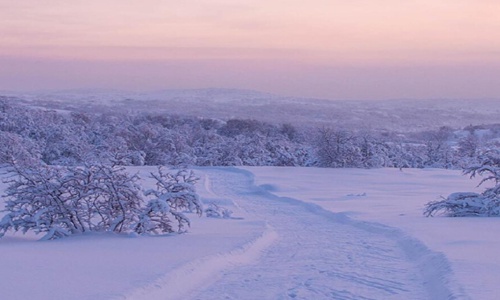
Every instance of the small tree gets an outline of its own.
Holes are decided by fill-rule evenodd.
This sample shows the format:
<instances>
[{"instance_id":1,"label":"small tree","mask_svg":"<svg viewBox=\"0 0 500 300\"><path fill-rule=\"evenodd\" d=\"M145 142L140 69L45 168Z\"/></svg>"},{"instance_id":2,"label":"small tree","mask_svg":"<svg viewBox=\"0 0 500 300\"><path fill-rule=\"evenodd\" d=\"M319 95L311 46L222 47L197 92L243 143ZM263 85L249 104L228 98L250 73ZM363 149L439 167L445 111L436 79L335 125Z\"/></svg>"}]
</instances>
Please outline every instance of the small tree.
<instances>
[{"instance_id":1,"label":"small tree","mask_svg":"<svg viewBox=\"0 0 500 300\"><path fill-rule=\"evenodd\" d=\"M145 192L145 196L151 196L152 198L142 210L135 231L141 234L148 233L167 233L175 231L172 224L175 219L178 232L183 232L186 225L190 226L189 218L183 213L184 211L193 212L201 216L202 212L202 206L199 197L196 193L194 184L199 180L192 171L180 170L173 174L167 172L160 166L157 174L151 172L151 176L156 182L156 189L152 189Z\"/></svg>"},{"instance_id":2,"label":"small tree","mask_svg":"<svg viewBox=\"0 0 500 300\"><path fill-rule=\"evenodd\" d=\"M468 192L462 192L454 193L442 200L427 203L424 211L424 215L429 216L435 215L436 213L441 212L445 215L454 217L469 216L500 216L500 150L489 150L479 157L481 164L470 166L464 170L464 174L468 175L472 178L477 175L484 176L479 185L492 180L495 184L494 186L486 189L480 194Z\"/></svg>"},{"instance_id":3,"label":"small tree","mask_svg":"<svg viewBox=\"0 0 500 300\"><path fill-rule=\"evenodd\" d=\"M334 130L327 127L323 127L318 130L315 142L316 155L318 159L318 165L322 167L344 168L349 167L356 167L360 165L361 157L360 149L356 144L356 137L353 133L343 130Z\"/></svg>"}]
</instances>

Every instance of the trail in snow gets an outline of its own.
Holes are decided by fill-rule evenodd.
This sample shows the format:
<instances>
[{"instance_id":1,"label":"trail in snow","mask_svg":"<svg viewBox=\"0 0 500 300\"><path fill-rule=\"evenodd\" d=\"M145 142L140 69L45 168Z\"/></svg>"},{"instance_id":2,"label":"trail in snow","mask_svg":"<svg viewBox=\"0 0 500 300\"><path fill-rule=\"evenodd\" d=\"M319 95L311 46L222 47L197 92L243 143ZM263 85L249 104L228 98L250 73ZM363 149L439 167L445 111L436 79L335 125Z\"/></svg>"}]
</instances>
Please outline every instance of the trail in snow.
<instances>
[{"instance_id":1,"label":"trail in snow","mask_svg":"<svg viewBox=\"0 0 500 300\"><path fill-rule=\"evenodd\" d=\"M152 283L136 290L123 297L128 300L136 300L146 299L150 300L179 299L184 299L188 298L195 288L209 284L217 277L218 273L222 272L227 269L234 268L240 265L245 265L257 260L262 250L268 247L274 242L277 237L276 233L269 227L261 236L240 248L227 253L205 257L201 259L193 261L164 275Z\"/></svg>"},{"instance_id":2,"label":"trail in snow","mask_svg":"<svg viewBox=\"0 0 500 300\"><path fill-rule=\"evenodd\" d=\"M451 272L444 256L432 252L419 242L392 229L372 224L353 221L345 217L331 213L311 204L306 204L294 199L280 198L254 186L252 175L244 171L233 169L205 170L210 178L212 191L220 197L231 198L244 210L267 221L279 237L271 246L261 249L260 258L254 263L219 270L219 280L197 294L192 299L371 299L467 299L451 278Z\"/></svg>"}]
</instances>

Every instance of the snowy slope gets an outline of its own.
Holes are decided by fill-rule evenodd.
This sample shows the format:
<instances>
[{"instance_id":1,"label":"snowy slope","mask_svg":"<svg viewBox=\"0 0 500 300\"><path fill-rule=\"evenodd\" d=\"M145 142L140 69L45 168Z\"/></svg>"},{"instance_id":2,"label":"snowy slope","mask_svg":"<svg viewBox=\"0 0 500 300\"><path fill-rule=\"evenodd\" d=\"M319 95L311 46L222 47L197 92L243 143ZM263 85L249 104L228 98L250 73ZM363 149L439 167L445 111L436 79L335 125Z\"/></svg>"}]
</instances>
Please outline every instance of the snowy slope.
<instances>
[{"instance_id":1,"label":"snowy slope","mask_svg":"<svg viewBox=\"0 0 500 300\"><path fill-rule=\"evenodd\" d=\"M321 207L329 211L345 214L353 219L377 223L400 229L402 234L419 240L432 251L443 253L450 264L452 272L465 293L473 299L500 299L497 279L500 275L500 241L497 234L500 229L500 218L448 218L442 217L426 218L422 217L422 210L425 203L458 191L479 191L483 188L477 188L478 179L471 180L456 171L434 169L412 170L383 169L375 170L351 169L278 168L248 168L256 175L256 184L267 188L274 194L284 197L292 197ZM440 268L439 264L430 267Z\"/></svg>"},{"instance_id":2,"label":"snowy slope","mask_svg":"<svg viewBox=\"0 0 500 300\"><path fill-rule=\"evenodd\" d=\"M238 212L239 220L229 220L205 218L199 218L195 215L191 216L193 224L189 234L155 237L136 237L105 234L93 234L46 242L37 241L38 237L31 235L13 234L0 239L0 299L24 300L29 299L71 300L86 299L123 299L124 295L143 295L143 289L151 291L151 285L163 278L168 278L171 272L177 275L186 267L193 265L197 267L208 261L208 271L201 272L201 282L205 275L214 275L210 267L217 267L210 264L212 260L220 256L227 257L232 253L247 253L256 242L262 240L262 236L267 228L264 221L247 216L244 212ZM184 285L165 293L164 298L171 299L175 293L180 295L199 284L191 277L184 277ZM215 198L213 194L206 190L201 181L199 191L205 201L217 201L231 208L231 201ZM144 167L140 169L142 178L147 178L148 171L155 171L154 167ZM134 297L134 299L148 299L144 297ZM131 168L134 172L138 168Z\"/></svg>"},{"instance_id":3,"label":"snowy slope","mask_svg":"<svg viewBox=\"0 0 500 300\"><path fill-rule=\"evenodd\" d=\"M454 191L473 191L476 184L455 171L439 170L396 170L388 169L368 170L296 168L200 168L196 171L202 179L198 188L205 203L214 201L233 210L234 219L193 218L193 226L189 234L158 237L140 237L97 235L80 236L57 241L37 242L33 236L11 235L0 240L0 298L5 299L306 299L497 299L495 279L500 275L500 261L495 255L500 248L496 235L500 226L499 219L473 219L425 218L421 216L422 204ZM144 175L149 168L139 168Z\"/></svg>"},{"instance_id":4,"label":"snowy slope","mask_svg":"<svg viewBox=\"0 0 500 300\"><path fill-rule=\"evenodd\" d=\"M460 286L456 283L445 257L428 249L418 241L393 229L376 224L358 222L348 218L344 215L330 212L316 205L308 204L293 198L280 198L271 194L264 189L254 187L251 173L233 171L230 177L217 171L209 173L214 182L214 190L222 194L231 196L242 208L267 220L278 236L277 242L265 249L257 263L227 271L221 279L196 295L194 299L467 299Z\"/></svg>"}]
</instances>

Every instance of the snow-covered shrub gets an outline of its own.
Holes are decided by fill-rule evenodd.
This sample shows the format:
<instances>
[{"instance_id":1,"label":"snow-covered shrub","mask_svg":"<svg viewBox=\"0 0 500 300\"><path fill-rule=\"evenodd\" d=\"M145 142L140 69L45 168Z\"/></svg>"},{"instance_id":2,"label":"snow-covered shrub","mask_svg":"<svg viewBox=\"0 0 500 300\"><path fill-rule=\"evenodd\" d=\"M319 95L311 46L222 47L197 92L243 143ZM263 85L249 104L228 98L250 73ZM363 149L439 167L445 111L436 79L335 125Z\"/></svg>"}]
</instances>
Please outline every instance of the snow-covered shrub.
<instances>
[{"instance_id":1,"label":"snow-covered shrub","mask_svg":"<svg viewBox=\"0 0 500 300\"><path fill-rule=\"evenodd\" d=\"M488 199L480 194L469 192L458 192L452 194L440 201L429 202L426 207L424 215L429 216L435 215L438 212L442 212L444 215L452 217L475 216L489 216L498 215L500 212L498 202L493 199Z\"/></svg>"},{"instance_id":2,"label":"snow-covered shrub","mask_svg":"<svg viewBox=\"0 0 500 300\"><path fill-rule=\"evenodd\" d=\"M10 230L26 232L45 233L44 239L53 239L85 232L107 232L126 233L135 232L139 234L181 232L190 222L184 211L196 212L201 215L202 207L193 185L197 179L192 172L181 170L174 174L169 173L160 168L157 174L150 174L156 181L156 189L145 192L145 196L154 196L145 205L142 190L138 184L139 176L126 173L124 167L104 165L94 165L78 167L59 167L40 165L33 167L20 166L13 164L10 168L11 177L7 181L9 185L6 191L5 211L7 213L0 222L0 237Z\"/></svg>"},{"instance_id":3,"label":"snow-covered shrub","mask_svg":"<svg viewBox=\"0 0 500 300\"><path fill-rule=\"evenodd\" d=\"M7 181L9 185L6 191L5 209L7 213L0 222L0 235L9 230L21 231L25 233L29 231L46 234L42 239L54 239L74 234L93 231L129 232L137 222L142 200L140 193L140 188L136 183L138 177L125 172L123 168L101 165L96 165L81 167L57 167L42 165L31 167L12 165L10 170L11 176Z\"/></svg>"},{"instance_id":4,"label":"snow-covered shrub","mask_svg":"<svg viewBox=\"0 0 500 300\"><path fill-rule=\"evenodd\" d=\"M198 196L195 190L195 183L199 180L192 171L180 170L174 174L166 172L163 167L158 167L158 173L151 173L151 177L156 180L156 189L152 189L145 192L145 195L152 197L141 211L135 231L141 234L148 233L167 233L174 232L174 220L178 232L184 231L185 225L190 226L190 222L188 217L183 212L187 211L196 213L202 215L202 205Z\"/></svg>"},{"instance_id":5,"label":"snow-covered shrub","mask_svg":"<svg viewBox=\"0 0 500 300\"><path fill-rule=\"evenodd\" d=\"M222 218L226 219L231 218L233 211L232 211L213 202L211 202L208 207L208 208L205 209L205 214L207 217L216 218Z\"/></svg>"},{"instance_id":6,"label":"snow-covered shrub","mask_svg":"<svg viewBox=\"0 0 500 300\"><path fill-rule=\"evenodd\" d=\"M427 203L424 211L424 215L429 216L435 215L436 213L441 212L445 215L454 217L469 216L500 216L500 150L490 150L480 156L480 164L469 167L464 170L464 174L469 175L471 178L477 175L484 176L479 185L492 180L496 185L485 190L480 194L468 192L463 192L453 193L442 200Z\"/></svg>"}]
</instances>

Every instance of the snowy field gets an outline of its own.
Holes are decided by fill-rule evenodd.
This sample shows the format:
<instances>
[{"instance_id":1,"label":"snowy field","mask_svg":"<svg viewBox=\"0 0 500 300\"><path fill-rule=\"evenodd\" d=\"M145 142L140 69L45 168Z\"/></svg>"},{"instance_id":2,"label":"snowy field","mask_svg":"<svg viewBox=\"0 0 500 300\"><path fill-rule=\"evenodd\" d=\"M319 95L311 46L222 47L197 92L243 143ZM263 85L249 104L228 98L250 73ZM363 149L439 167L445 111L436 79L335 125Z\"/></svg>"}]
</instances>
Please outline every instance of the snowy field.
<instances>
[{"instance_id":1,"label":"snowy field","mask_svg":"<svg viewBox=\"0 0 500 300\"><path fill-rule=\"evenodd\" d=\"M380 169L339 169L249 167L245 168L197 168L199 178L198 190L206 206L210 201L234 211L231 220L191 216L192 226L188 234L156 237L144 237L92 234L53 241L37 241L38 237L19 233L6 236L0 240L0 299L307 299L500 299L497 279L500 275L500 261L499 218L426 218L421 215L424 204L456 191L479 191L476 179L471 180L456 171L432 169L416 170ZM143 178L155 168L129 168L141 172Z\"/></svg>"}]
</instances>

